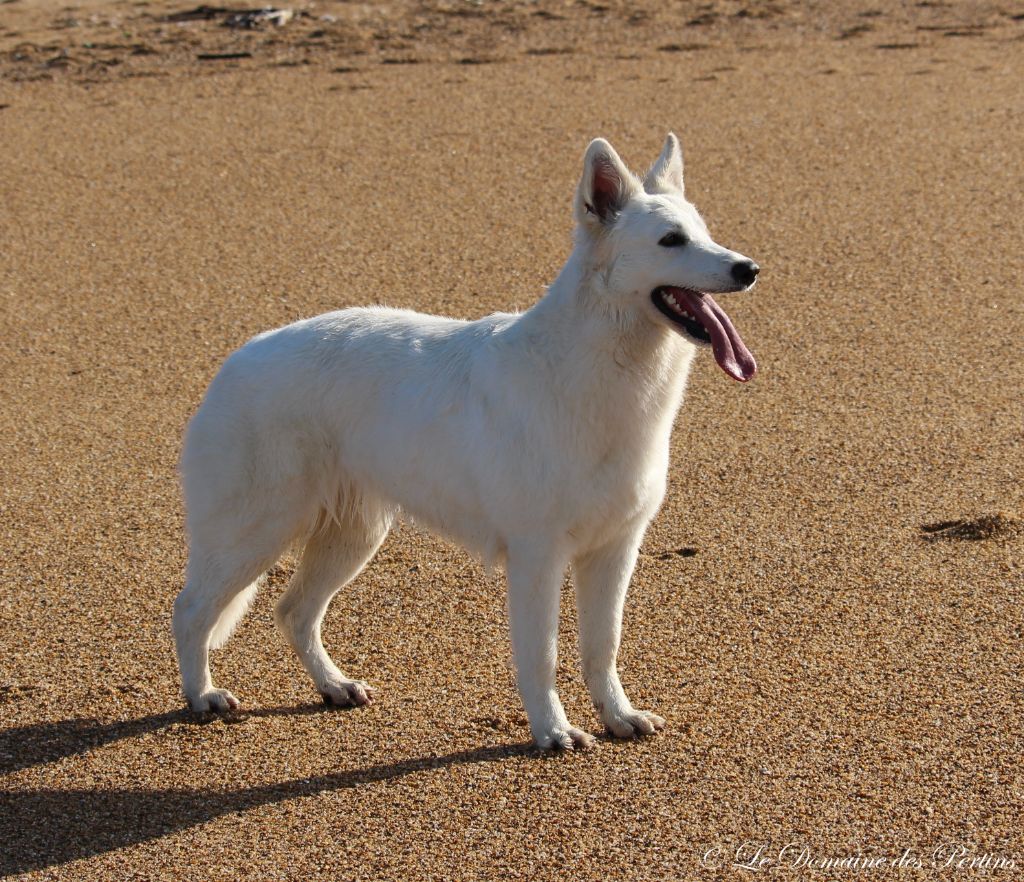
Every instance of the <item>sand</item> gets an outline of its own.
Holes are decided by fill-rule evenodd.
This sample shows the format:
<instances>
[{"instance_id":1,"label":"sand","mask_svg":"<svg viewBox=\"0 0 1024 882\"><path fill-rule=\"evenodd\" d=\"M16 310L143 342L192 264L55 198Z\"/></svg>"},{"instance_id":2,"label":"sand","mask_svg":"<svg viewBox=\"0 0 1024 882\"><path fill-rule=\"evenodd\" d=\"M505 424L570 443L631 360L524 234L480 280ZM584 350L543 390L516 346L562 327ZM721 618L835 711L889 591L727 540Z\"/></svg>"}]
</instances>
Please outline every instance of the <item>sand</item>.
<instances>
[{"instance_id":1,"label":"sand","mask_svg":"<svg viewBox=\"0 0 1024 882\"><path fill-rule=\"evenodd\" d=\"M26 879L713 880L760 875L738 867L757 847L791 879L1020 877L1024 871L1022 447L1024 6L1014 3L671 3L319 3L280 29L230 30L217 18L167 22L188 4L8 1L0 6L0 414L0 531L0 873ZM324 637L341 666L377 687L378 703L355 711L326 710L272 626L271 603L294 564L285 559L232 642L213 658L214 677L244 701L245 714L198 720L182 710L168 619L186 559L175 465L183 427L224 356L255 332L337 307L377 302L470 318L532 304L569 253L571 194L586 141L604 134L636 168L648 165L671 127L685 142L688 188L719 241L756 258L764 270L755 292L729 300L730 313L761 365L756 381L741 387L701 355L674 437L668 499L647 537L627 608L620 671L635 702L669 719L663 734L629 743L604 739L588 754L543 755L531 748L509 661L501 575L489 576L457 547L403 525L330 611ZM560 689L572 721L598 732L578 671L571 595L564 595ZM814 861L858 855L908 864L870 872L798 864L790 842ZM959 847L974 866L934 868L936 849ZM1016 860L1016 869L979 869L984 860Z\"/></svg>"}]
</instances>

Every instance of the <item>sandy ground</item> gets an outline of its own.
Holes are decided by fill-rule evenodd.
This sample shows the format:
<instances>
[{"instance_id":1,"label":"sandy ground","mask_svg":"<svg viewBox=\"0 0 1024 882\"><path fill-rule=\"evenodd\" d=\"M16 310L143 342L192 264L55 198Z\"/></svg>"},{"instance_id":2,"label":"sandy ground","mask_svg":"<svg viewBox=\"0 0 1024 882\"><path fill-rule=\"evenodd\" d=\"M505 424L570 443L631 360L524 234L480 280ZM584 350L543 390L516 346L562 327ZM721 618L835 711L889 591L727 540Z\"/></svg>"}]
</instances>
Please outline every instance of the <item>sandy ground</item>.
<instances>
[{"instance_id":1,"label":"sandy ground","mask_svg":"<svg viewBox=\"0 0 1024 882\"><path fill-rule=\"evenodd\" d=\"M1024 871L1022 450L1024 5L859 3L489 3L306 6L285 28L236 32L216 18L167 22L187 5L79 3L69 7L7 0L0 7L0 414L0 580L0 874L33 879L740 879L765 874L729 866L743 842L758 843L789 879L861 879L869 873L798 866L778 850L793 842L813 859L904 855L911 868L872 871L872 878L1020 878ZM652 161L669 127L685 140L689 191L720 239L763 265L759 287L729 308L761 365L757 380L740 387L702 356L674 437L669 499L648 536L630 595L621 667L634 701L668 717L667 731L641 743L603 740L588 754L544 756L531 749L509 662L501 576L489 577L458 548L404 526L331 609L324 635L341 665L377 686L379 703L356 711L327 711L271 626L271 601L293 564L284 560L233 641L214 658L215 678L245 701L246 714L200 721L181 711L168 619L185 560L175 463L183 426L223 357L255 332L325 310L373 301L466 317L530 305L569 251L570 199L585 142L602 133L637 167ZM572 606L565 594L560 688L572 720L598 730L577 672ZM1016 861L1016 869L932 867L934 849L958 846L969 856Z\"/></svg>"}]
</instances>

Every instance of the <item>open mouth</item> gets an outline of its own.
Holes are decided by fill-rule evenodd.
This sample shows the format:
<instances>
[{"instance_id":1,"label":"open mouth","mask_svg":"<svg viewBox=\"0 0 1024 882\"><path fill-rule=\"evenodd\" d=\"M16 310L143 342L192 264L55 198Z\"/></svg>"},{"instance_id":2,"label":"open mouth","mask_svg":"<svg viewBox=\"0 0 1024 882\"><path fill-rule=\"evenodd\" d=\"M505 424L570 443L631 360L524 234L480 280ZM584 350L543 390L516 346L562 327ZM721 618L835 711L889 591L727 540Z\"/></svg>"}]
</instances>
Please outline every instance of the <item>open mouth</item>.
<instances>
[{"instance_id":1,"label":"open mouth","mask_svg":"<svg viewBox=\"0 0 1024 882\"><path fill-rule=\"evenodd\" d=\"M651 293L652 302L670 321L675 329L683 333L695 343L711 346L717 363L729 376L741 382L749 381L756 372L756 361L743 342L728 316L709 294L689 289L670 286L660 286Z\"/></svg>"}]
</instances>

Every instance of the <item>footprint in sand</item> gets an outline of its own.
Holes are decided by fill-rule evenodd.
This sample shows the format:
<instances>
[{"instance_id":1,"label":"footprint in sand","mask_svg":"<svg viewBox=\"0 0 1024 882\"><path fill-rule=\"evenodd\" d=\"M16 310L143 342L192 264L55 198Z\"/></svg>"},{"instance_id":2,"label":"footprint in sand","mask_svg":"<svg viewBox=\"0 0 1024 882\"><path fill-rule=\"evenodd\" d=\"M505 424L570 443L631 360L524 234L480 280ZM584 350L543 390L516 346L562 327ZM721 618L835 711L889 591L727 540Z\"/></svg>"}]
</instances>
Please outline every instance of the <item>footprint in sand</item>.
<instances>
[{"instance_id":1,"label":"footprint in sand","mask_svg":"<svg viewBox=\"0 0 1024 882\"><path fill-rule=\"evenodd\" d=\"M943 521L921 525L922 538L928 541L948 540L953 541L981 541L1007 538L1024 535L1024 521L1012 515L1004 513L997 513L969 519L960 519Z\"/></svg>"}]
</instances>

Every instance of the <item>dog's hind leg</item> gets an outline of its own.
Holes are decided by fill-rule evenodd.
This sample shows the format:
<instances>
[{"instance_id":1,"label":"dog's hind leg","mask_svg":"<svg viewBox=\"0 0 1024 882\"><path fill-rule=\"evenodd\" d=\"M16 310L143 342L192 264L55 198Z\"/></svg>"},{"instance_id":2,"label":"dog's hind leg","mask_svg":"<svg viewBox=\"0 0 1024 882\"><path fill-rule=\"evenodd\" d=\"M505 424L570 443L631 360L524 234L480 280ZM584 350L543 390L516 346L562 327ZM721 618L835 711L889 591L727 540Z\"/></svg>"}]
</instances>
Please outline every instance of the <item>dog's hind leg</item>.
<instances>
[{"instance_id":1,"label":"dog's hind leg","mask_svg":"<svg viewBox=\"0 0 1024 882\"><path fill-rule=\"evenodd\" d=\"M373 690L364 682L350 679L341 672L325 650L321 636L321 624L331 599L336 592L355 578L378 549L391 526L391 513L384 510L372 511L370 506L364 506L365 511L347 511L336 521L324 514L322 523L307 542L299 566L286 590L277 603L275 616L278 627L292 646L326 703L344 706L365 705L373 699Z\"/></svg>"},{"instance_id":2,"label":"dog's hind leg","mask_svg":"<svg viewBox=\"0 0 1024 882\"><path fill-rule=\"evenodd\" d=\"M260 553L239 554L224 550L208 551L198 542L193 542L190 552L185 586L174 602L173 626L184 694L195 712L227 711L238 707L239 701L227 690L214 687L209 668L209 648L224 642L245 611L255 592L258 578L274 563L288 541L284 540L279 544Z\"/></svg>"},{"instance_id":3,"label":"dog's hind leg","mask_svg":"<svg viewBox=\"0 0 1024 882\"><path fill-rule=\"evenodd\" d=\"M627 533L602 547L573 561L578 614L580 650L584 677L595 707L610 732L619 737L652 734L666 725L664 719L650 712L634 709L622 687L616 667L625 597L633 571L643 533L643 529Z\"/></svg>"}]
</instances>

